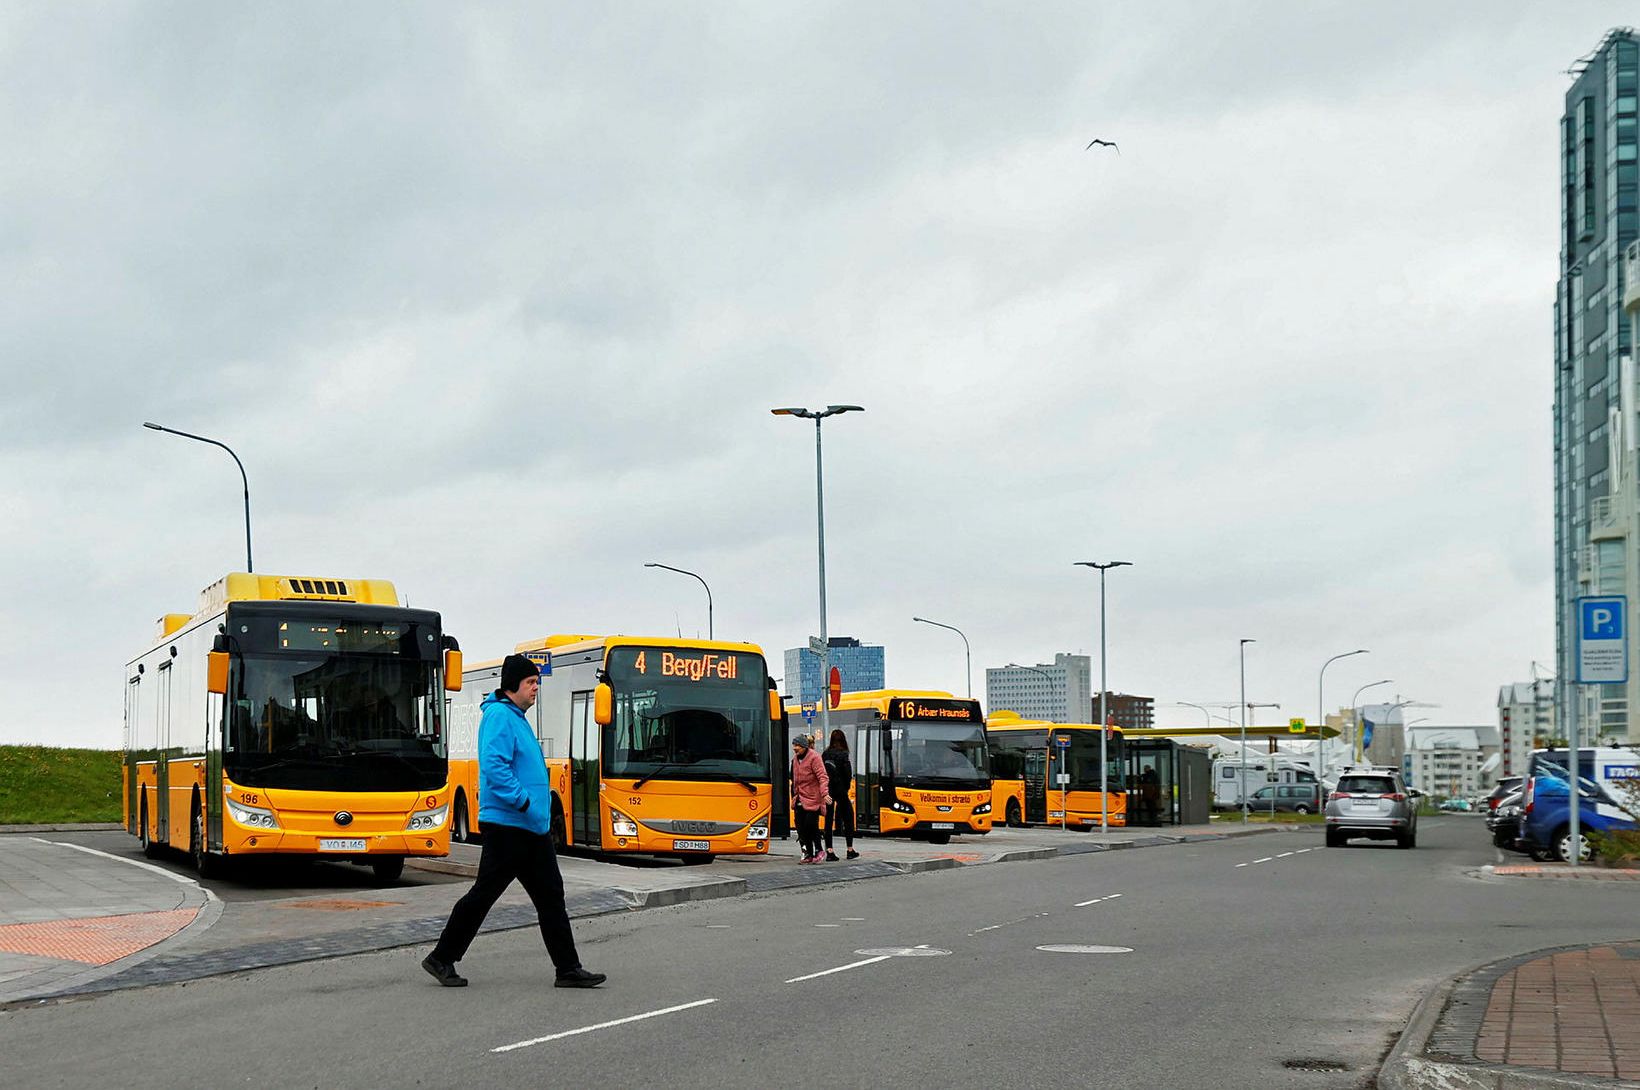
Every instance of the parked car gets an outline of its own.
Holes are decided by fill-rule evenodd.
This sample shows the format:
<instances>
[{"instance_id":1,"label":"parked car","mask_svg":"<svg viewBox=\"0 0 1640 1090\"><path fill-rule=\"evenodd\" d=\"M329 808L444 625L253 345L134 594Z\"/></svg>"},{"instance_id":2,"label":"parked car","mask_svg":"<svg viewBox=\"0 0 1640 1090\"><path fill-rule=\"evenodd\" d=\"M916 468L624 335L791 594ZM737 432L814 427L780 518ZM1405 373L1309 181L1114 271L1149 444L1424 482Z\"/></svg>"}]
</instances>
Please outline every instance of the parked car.
<instances>
[{"instance_id":1,"label":"parked car","mask_svg":"<svg viewBox=\"0 0 1640 1090\"><path fill-rule=\"evenodd\" d=\"M1315 813L1318 808L1316 784L1310 783L1268 785L1253 793L1249 799L1250 812L1273 812L1288 812L1302 814Z\"/></svg>"},{"instance_id":2,"label":"parked car","mask_svg":"<svg viewBox=\"0 0 1640 1090\"><path fill-rule=\"evenodd\" d=\"M1443 799L1439 804L1438 809L1447 812L1471 812L1471 804L1468 799L1458 798Z\"/></svg>"},{"instance_id":3,"label":"parked car","mask_svg":"<svg viewBox=\"0 0 1640 1090\"><path fill-rule=\"evenodd\" d=\"M1371 767L1350 767L1340 776L1336 790L1329 797L1325 807L1327 847L1344 847L1350 838L1395 839L1398 848L1407 849L1416 847L1417 801L1422 793L1406 789L1399 769Z\"/></svg>"},{"instance_id":4,"label":"parked car","mask_svg":"<svg viewBox=\"0 0 1640 1090\"><path fill-rule=\"evenodd\" d=\"M1499 799L1484 817L1495 846L1516 851L1519 837L1524 789L1523 785Z\"/></svg>"},{"instance_id":5,"label":"parked car","mask_svg":"<svg viewBox=\"0 0 1640 1090\"><path fill-rule=\"evenodd\" d=\"M1532 753L1523 797L1520 842L1533 858L1567 860L1574 848L1569 830L1570 804L1568 785L1573 758L1568 750L1539 750ZM1580 833L1640 829L1625 793L1619 798L1619 783L1635 777L1638 759L1633 751L1608 747L1584 748L1577 752ZM1585 835L1576 847L1580 860L1592 857L1593 847Z\"/></svg>"}]
</instances>

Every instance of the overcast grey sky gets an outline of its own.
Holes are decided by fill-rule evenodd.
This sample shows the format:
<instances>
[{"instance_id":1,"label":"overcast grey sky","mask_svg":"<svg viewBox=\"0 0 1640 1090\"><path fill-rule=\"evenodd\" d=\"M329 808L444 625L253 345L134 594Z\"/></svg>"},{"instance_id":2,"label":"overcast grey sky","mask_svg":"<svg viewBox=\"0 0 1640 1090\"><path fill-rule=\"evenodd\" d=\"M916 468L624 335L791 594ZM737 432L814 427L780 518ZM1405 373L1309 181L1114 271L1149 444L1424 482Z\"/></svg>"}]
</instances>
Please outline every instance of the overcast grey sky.
<instances>
[{"instance_id":1,"label":"overcast grey sky","mask_svg":"<svg viewBox=\"0 0 1640 1090\"><path fill-rule=\"evenodd\" d=\"M147 646L160 613L193 609L200 588L244 564L237 471L222 452L140 429L145 418L228 441L249 470L259 570L390 579L481 658L550 631L705 632L704 598L693 580L640 567L651 559L697 570L713 583L719 636L761 642L773 661L816 629L812 427L767 414L773 405L857 402L869 410L826 426L831 631L885 644L891 685L963 689L961 642L911 616L960 625L973 641L976 690L987 666L1097 649L1097 578L1073 560L1130 559L1110 580L1110 685L1167 701L1235 700L1238 638L1249 637L1248 697L1313 717L1319 663L1338 650L1373 649L1329 671L1329 705L1382 676L1438 723L1492 723L1497 687L1552 659L1549 442L1557 123L1568 65L1634 11L1632 3L1146 3L1091 4L157 5L10 3L0 9L0 309L6 394L0 405L0 740L117 746L122 664ZM1094 135L1119 141L1121 153L1083 150ZM1162 722L1199 722L1190 709L1162 709Z\"/></svg>"}]
</instances>

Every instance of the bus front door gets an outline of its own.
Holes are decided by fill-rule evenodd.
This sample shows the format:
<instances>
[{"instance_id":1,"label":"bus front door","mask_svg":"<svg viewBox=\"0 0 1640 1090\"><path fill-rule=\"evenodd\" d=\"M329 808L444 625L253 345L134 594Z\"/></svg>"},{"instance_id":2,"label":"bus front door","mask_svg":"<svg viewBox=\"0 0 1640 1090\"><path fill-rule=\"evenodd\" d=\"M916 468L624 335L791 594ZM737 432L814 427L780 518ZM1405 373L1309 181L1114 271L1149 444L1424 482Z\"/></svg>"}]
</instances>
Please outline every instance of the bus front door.
<instances>
[{"instance_id":1,"label":"bus front door","mask_svg":"<svg viewBox=\"0 0 1640 1090\"><path fill-rule=\"evenodd\" d=\"M571 825L574 845L597 847L601 844L601 817L599 805L599 761L602 730L592 716L593 693L577 692L572 697L569 763L570 767Z\"/></svg>"},{"instance_id":2,"label":"bus front door","mask_svg":"<svg viewBox=\"0 0 1640 1090\"><path fill-rule=\"evenodd\" d=\"M1025 822L1033 824L1046 823L1048 810L1047 801L1048 778L1047 771L1048 759L1046 747L1034 747L1025 753L1023 776L1025 795Z\"/></svg>"},{"instance_id":3,"label":"bus front door","mask_svg":"<svg viewBox=\"0 0 1640 1090\"><path fill-rule=\"evenodd\" d=\"M856 733L858 764L856 770L856 823L861 830L876 831L880 829L880 807L882 803L880 783L883 767L882 756L883 734L879 728L869 728Z\"/></svg>"}]
</instances>

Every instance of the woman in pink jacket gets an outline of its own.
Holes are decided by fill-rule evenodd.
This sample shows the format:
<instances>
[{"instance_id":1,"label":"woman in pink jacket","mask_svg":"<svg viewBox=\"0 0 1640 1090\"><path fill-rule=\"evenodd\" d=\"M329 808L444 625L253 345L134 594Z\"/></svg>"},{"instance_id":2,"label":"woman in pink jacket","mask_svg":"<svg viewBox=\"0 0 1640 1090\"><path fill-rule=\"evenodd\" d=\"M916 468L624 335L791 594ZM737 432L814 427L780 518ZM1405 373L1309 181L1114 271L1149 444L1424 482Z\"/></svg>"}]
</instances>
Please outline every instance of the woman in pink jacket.
<instances>
[{"instance_id":1,"label":"woman in pink jacket","mask_svg":"<svg viewBox=\"0 0 1640 1090\"><path fill-rule=\"evenodd\" d=\"M800 864L816 864L824 859L819 830L819 820L828 796L828 775L821 757L813 751L810 738L801 734L793 743L792 787L793 801L801 855Z\"/></svg>"}]
</instances>

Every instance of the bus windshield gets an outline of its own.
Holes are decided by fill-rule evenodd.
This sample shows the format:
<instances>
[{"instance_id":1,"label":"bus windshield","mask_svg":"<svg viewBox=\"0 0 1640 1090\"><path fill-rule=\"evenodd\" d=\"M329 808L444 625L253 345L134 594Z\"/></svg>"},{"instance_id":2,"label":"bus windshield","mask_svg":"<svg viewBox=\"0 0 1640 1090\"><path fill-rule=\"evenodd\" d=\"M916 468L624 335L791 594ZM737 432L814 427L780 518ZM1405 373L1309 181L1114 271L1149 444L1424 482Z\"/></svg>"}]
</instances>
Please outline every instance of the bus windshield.
<instances>
[{"instance_id":1,"label":"bus windshield","mask_svg":"<svg viewBox=\"0 0 1640 1090\"><path fill-rule=\"evenodd\" d=\"M1068 751L1068 771L1071 777L1070 786L1073 790L1100 790L1100 739L1097 731L1070 731L1071 746ZM1111 790L1121 790L1124 784L1124 762L1121 736L1112 732L1105 741L1109 765L1105 784Z\"/></svg>"},{"instance_id":2,"label":"bus windshield","mask_svg":"<svg viewBox=\"0 0 1640 1090\"><path fill-rule=\"evenodd\" d=\"M989 785L990 775L985 733L982 723L948 724L921 722L898 722L890 727L891 761L896 777L904 782L930 786L945 786L962 788Z\"/></svg>"},{"instance_id":3,"label":"bus windshield","mask_svg":"<svg viewBox=\"0 0 1640 1090\"><path fill-rule=\"evenodd\" d=\"M622 646L611 649L605 669L614 692L615 714L604 759L605 777L656 777L705 780L769 781L770 777L768 687L766 666L761 656L749 653L683 648L671 649Z\"/></svg>"},{"instance_id":4,"label":"bus windshield","mask_svg":"<svg viewBox=\"0 0 1640 1090\"><path fill-rule=\"evenodd\" d=\"M441 718L444 700L437 662L377 655L235 654L223 749L224 770L229 779L244 786L308 790L421 791L443 787L447 773Z\"/></svg>"}]
</instances>

